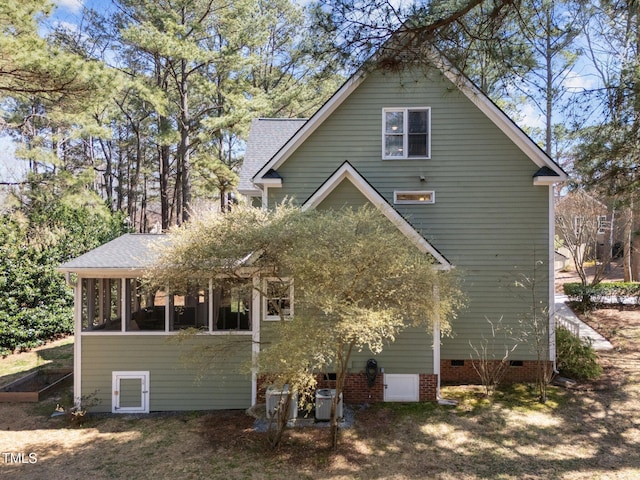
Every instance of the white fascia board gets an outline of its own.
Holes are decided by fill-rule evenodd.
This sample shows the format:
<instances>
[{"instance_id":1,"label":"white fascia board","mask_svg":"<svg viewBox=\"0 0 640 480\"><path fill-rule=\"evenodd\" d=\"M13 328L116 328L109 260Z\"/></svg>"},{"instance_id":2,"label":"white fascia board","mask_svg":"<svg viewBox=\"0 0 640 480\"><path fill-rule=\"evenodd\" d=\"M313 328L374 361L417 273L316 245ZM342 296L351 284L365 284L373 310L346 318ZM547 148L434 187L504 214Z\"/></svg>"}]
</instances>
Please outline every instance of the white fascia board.
<instances>
[{"instance_id":1,"label":"white fascia board","mask_svg":"<svg viewBox=\"0 0 640 480\"><path fill-rule=\"evenodd\" d=\"M261 190L257 188L253 189L238 189L238 193L245 196L246 197L260 197L262 194L262 190Z\"/></svg>"},{"instance_id":2,"label":"white fascia board","mask_svg":"<svg viewBox=\"0 0 640 480\"><path fill-rule=\"evenodd\" d=\"M83 278L138 278L143 276L146 270L144 269L110 268L87 268L63 269L57 268L58 273L74 273Z\"/></svg>"},{"instance_id":3,"label":"white fascia board","mask_svg":"<svg viewBox=\"0 0 640 480\"><path fill-rule=\"evenodd\" d=\"M413 242L420 251L427 253L434 257L438 264L436 268L446 270L453 268L449 261L415 230L412 225L403 218L347 161L335 172L330 176L312 196L307 199L301 207L303 211L316 208L344 179L348 179L367 199L371 203L377 208L408 238Z\"/></svg>"},{"instance_id":4,"label":"white fascia board","mask_svg":"<svg viewBox=\"0 0 640 480\"><path fill-rule=\"evenodd\" d=\"M252 181L257 184L266 184L271 180L262 178L265 174L271 170L277 170L296 149L325 121L360 84L364 78L364 72L360 71L350 78L296 133L271 160L264 165L255 175Z\"/></svg>"},{"instance_id":5,"label":"white fascia board","mask_svg":"<svg viewBox=\"0 0 640 480\"><path fill-rule=\"evenodd\" d=\"M563 178L556 176L544 176L534 177L533 182L534 186L550 186L563 181L567 179L566 174Z\"/></svg>"},{"instance_id":6,"label":"white fascia board","mask_svg":"<svg viewBox=\"0 0 640 480\"><path fill-rule=\"evenodd\" d=\"M263 185L267 185L271 188L275 187L276 188L281 187L282 185L282 178L262 178L264 179L260 179L259 183Z\"/></svg>"}]
</instances>

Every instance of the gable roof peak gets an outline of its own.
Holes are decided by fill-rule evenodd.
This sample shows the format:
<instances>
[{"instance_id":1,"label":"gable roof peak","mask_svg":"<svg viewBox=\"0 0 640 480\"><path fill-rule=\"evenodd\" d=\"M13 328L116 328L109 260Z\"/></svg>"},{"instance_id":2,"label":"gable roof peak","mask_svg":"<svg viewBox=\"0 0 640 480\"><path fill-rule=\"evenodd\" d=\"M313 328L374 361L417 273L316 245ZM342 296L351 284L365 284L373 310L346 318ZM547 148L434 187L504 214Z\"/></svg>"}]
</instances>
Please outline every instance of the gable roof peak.
<instances>
[{"instance_id":1,"label":"gable roof peak","mask_svg":"<svg viewBox=\"0 0 640 480\"><path fill-rule=\"evenodd\" d=\"M536 184L540 185L560 182L567 179L567 173L552 159L503 111L466 76L433 47L428 46L424 48L430 63L436 68L450 81L492 122L531 160L541 169L546 167L551 174L546 175L542 178L537 178ZM327 102L287 140L285 144L270 158L260 167L255 170L251 180L255 184L261 184L262 180L269 171L278 169L301 144L353 93L369 74L371 70L364 66L353 74Z\"/></svg>"}]
</instances>

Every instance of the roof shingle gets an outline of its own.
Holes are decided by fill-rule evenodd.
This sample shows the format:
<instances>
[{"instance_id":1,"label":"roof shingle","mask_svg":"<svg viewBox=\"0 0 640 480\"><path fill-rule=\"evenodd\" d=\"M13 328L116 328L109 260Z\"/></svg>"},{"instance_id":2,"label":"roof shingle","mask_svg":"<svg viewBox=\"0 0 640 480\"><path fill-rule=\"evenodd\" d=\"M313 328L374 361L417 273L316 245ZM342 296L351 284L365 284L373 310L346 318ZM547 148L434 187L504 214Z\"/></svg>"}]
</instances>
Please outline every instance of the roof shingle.
<instances>
[{"instance_id":1,"label":"roof shingle","mask_svg":"<svg viewBox=\"0 0 640 480\"><path fill-rule=\"evenodd\" d=\"M162 234L125 234L109 242L86 253L61 265L58 270L65 272L72 272L84 269L143 269L149 266L154 260L157 252L152 247L166 241L168 237Z\"/></svg>"},{"instance_id":2,"label":"roof shingle","mask_svg":"<svg viewBox=\"0 0 640 480\"><path fill-rule=\"evenodd\" d=\"M266 118L260 118L252 120L244 161L240 172L238 190L245 195L248 192L258 193L259 191L254 185L251 180L255 174L259 171L302 126L306 123L307 119L288 119Z\"/></svg>"}]
</instances>

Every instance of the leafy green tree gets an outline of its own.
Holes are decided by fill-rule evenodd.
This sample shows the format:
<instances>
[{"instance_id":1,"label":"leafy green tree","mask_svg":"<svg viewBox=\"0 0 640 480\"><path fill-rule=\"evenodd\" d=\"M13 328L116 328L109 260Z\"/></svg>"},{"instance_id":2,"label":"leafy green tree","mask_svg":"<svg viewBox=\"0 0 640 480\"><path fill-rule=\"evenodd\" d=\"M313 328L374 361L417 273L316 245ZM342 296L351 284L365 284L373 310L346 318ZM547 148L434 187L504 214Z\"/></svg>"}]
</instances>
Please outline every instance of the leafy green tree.
<instances>
[{"instance_id":1,"label":"leafy green tree","mask_svg":"<svg viewBox=\"0 0 640 480\"><path fill-rule=\"evenodd\" d=\"M122 215L113 215L97 195L78 185L75 179L62 176L44 182L42 176L32 175L19 191L14 192L15 204L2 214L0 221L0 256L4 259L0 263L0 354L5 355L17 349L21 350L30 348L62 335L73 333L73 297L63 278L56 269L62 263L110 240L123 232Z\"/></svg>"},{"instance_id":2,"label":"leafy green tree","mask_svg":"<svg viewBox=\"0 0 640 480\"><path fill-rule=\"evenodd\" d=\"M521 35L525 44L531 48L533 62L530 69L522 78L524 85L520 82L513 82L514 86L522 91L528 100L544 118L544 148L548 155L553 155L554 137L554 120L566 105L568 94L566 79L572 72L579 57L579 52L575 41L582 31L580 10L578 5L572 1L535 0L530 2L525 2L520 9L519 22Z\"/></svg>"},{"instance_id":3,"label":"leafy green tree","mask_svg":"<svg viewBox=\"0 0 640 480\"><path fill-rule=\"evenodd\" d=\"M196 218L182 228L173 231L170 241L149 273L151 281L179 289L194 281L212 278L214 283L233 278L267 277L280 279L284 287L293 278L295 303L294 320L288 321L281 309L277 339L262 347L257 366L259 374L269 381L282 385L287 384L302 396L315 387L315 374L329 370L336 372L336 396L332 403L331 442L335 446L338 440L337 403L342 392L352 352L365 349L378 353L409 325L431 328L434 322L440 322L443 331L448 331L448 323L462 299L451 273L439 272L428 255L421 252L379 212L373 208L349 209L338 211L305 211L286 205L269 212L248 208L235 208L230 213ZM267 295L259 281L253 285L261 295Z\"/></svg>"},{"instance_id":4,"label":"leafy green tree","mask_svg":"<svg viewBox=\"0 0 640 480\"><path fill-rule=\"evenodd\" d=\"M95 76L101 75L99 63L86 64L81 57L68 52L48 42L38 34L39 21L50 13L51 4L43 0L27 0L23 1L5 1L0 6L0 97L38 97L45 101L75 103L88 99L91 94L95 94Z\"/></svg>"}]
</instances>

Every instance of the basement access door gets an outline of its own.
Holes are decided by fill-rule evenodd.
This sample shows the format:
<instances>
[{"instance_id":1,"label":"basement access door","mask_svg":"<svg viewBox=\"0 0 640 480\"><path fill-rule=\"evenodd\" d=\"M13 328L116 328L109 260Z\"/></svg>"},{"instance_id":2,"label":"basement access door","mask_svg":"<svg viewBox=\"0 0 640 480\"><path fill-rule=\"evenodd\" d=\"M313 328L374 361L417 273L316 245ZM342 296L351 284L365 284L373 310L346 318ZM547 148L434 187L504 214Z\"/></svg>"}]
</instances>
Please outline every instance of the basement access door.
<instances>
[{"instance_id":1,"label":"basement access door","mask_svg":"<svg viewBox=\"0 0 640 480\"><path fill-rule=\"evenodd\" d=\"M112 374L112 413L149 413L149 371L114 371Z\"/></svg>"}]
</instances>

